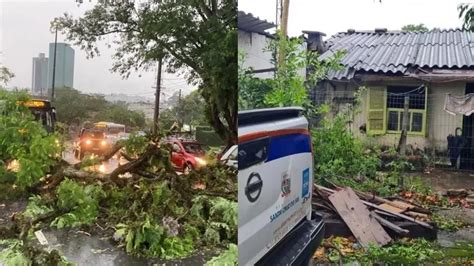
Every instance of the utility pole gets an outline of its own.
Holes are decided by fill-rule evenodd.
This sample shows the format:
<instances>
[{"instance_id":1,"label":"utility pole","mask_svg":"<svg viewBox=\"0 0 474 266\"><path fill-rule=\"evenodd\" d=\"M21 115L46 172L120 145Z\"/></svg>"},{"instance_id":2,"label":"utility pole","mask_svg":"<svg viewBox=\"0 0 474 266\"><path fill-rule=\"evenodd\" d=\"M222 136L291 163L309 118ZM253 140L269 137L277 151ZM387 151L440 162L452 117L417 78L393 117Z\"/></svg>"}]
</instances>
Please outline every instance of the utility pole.
<instances>
[{"instance_id":1,"label":"utility pole","mask_svg":"<svg viewBox=\"0 0 474 266\"><path fill-rule=\"evenodd\" d=\"M161 89L161 82L162 62L162 58L160 58L158 62L157 79L156 83L155 102L154 116L153 129L153 133L156 134L158 133L159 112L159 108Z\"/></svg>"},{"instance_id":2,"label":"utility pole","mask_svg":"<svg viewBox=\"0 0 474 266\"><path fill-rule=\"evenodd\" d=\"M55 81L56 60L57 42L57 34L58 30L57 29L57 25L55 28L55 38L54 47L53 64L53 69L52 84L51 101L52 102L54 101L54 97Z\"/></svg>"},{"instance_id":3,"label":"utility pole","mask_svg":"<svg viewBox=\"0 0 474 266\"><path fill-rule=\"evenodd\" d=\"M282 1L283 0L276 0L276 14L275 23L277 28L279 27L281 19Z\"/></svg>"},{"instance_id":4,"label":"utility pole","mask_svg":"<svg viewBox=\"0 0 474 266\"><path fill-rule=\"evenodd\" d=\"M282 38L287 38L287 30L288 24L289 8L290 0L282 0L283 2L282 9L282 13L280 29ZM281 68L284 64L285 57L286 51L286 47L283 43L285 42L280 42L279 57L278 64Z\"/></svg>"},{"instance_id":5,"label":"utility pole","mask_svg":"<svg viewBox=\"0 0 474 266\"><path fill-rule=\"evenodd\" d=\"M183 116L182 109L181 101L182 97L182 89L179 89L178 100L178 124L180 128L180 132L181 131L183 126L182 117Z\"/></svg>"}]
</instances>

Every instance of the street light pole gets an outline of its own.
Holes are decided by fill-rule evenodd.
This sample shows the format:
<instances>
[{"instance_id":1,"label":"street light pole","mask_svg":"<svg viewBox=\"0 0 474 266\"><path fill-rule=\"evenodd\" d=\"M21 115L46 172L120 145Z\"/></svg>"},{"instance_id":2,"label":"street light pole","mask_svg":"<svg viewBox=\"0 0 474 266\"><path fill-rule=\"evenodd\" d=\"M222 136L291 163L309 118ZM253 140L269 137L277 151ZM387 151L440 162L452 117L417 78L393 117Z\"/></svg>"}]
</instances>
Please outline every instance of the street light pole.
<instances>
[{"instance_id":1,"label":"street light pole","mask_svg":"<svg viewBox=\"0 0 474 266\"><path fill-rule=\"evenodd\" d=\"M51 103L54 99L55 80L55 75L56 63L56 59L57 41L57 33L58 31L56 26L55 29L55 37L54 48L53 63L53 67L52 84L51 101Z\"/></svg>"}]
</instances>

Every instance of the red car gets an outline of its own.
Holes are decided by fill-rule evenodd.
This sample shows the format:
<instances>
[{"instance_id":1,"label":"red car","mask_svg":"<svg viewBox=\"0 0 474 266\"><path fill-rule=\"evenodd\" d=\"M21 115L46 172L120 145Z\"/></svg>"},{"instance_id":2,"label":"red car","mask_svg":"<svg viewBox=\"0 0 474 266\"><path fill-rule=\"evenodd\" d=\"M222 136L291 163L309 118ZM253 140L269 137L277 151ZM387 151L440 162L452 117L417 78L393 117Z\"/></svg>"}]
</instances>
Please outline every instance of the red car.
<instances>
[{"instance_id":1,"label":"red car","mask_svg":"<svg viewBox=\"0 0 474 266\"><path fill-rule=\"evenodd\" d=\"M202 147L202 145L195 141L188 141L175 139L166 142L171 144L173 149L171 160L172 164L177 170L187 174L192 170L201 168L207 165L205 158L204 160L205 152Z\"/></svg>"}]
</instances>

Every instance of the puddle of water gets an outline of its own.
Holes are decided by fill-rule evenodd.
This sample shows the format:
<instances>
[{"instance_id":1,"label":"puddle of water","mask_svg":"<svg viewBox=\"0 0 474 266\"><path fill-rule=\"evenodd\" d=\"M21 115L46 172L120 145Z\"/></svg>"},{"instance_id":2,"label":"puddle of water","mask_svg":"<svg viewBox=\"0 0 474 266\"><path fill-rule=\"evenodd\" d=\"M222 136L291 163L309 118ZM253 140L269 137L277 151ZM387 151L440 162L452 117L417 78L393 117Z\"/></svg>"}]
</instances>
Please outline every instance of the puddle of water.
<instances>
[{"instance_id":1,"label":"puddle of water","mask_svg":"<svg viewBox=\"0 0 474 266\"><path fill-rule=\"evenodd\" d=\"M143 258L127 254L123 248L118 247L106 239L95 236L91 236L72 230L61 230L49 229L43 231L48 241L48 248L58 249L67 259L76 265L80 266L91 265L112 266L125 265L129 266L140 265L202 265L213 257L216 252L201 252L185 259L171 261L167 260L153 259Z\"/></svg>"}]
</instances>

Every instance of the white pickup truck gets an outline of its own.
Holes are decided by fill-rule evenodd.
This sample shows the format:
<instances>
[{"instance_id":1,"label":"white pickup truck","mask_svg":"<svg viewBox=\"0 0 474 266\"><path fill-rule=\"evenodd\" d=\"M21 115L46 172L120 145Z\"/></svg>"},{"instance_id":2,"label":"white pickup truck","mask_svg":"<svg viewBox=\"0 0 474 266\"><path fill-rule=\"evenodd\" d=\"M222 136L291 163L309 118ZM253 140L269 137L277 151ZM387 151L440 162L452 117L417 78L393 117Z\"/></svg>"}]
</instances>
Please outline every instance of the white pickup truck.
<instances>
[{"instance_id":1,"label":"white pickup truck","mask_svg":"<svg viewBox=\"0 0 474 266\"><path fill-rule=\"evenodd\" d=\"M307 119L301 115L302 108L288 107L245 111L239 112L238 177L238 191L239 213L238 238L239 265L308 265L314 252L321 243L324 233L324 224L321 218L316 216L312 211L311 198L312 194L313 164L312 146Z\"/></svg>"}]
</instances>

